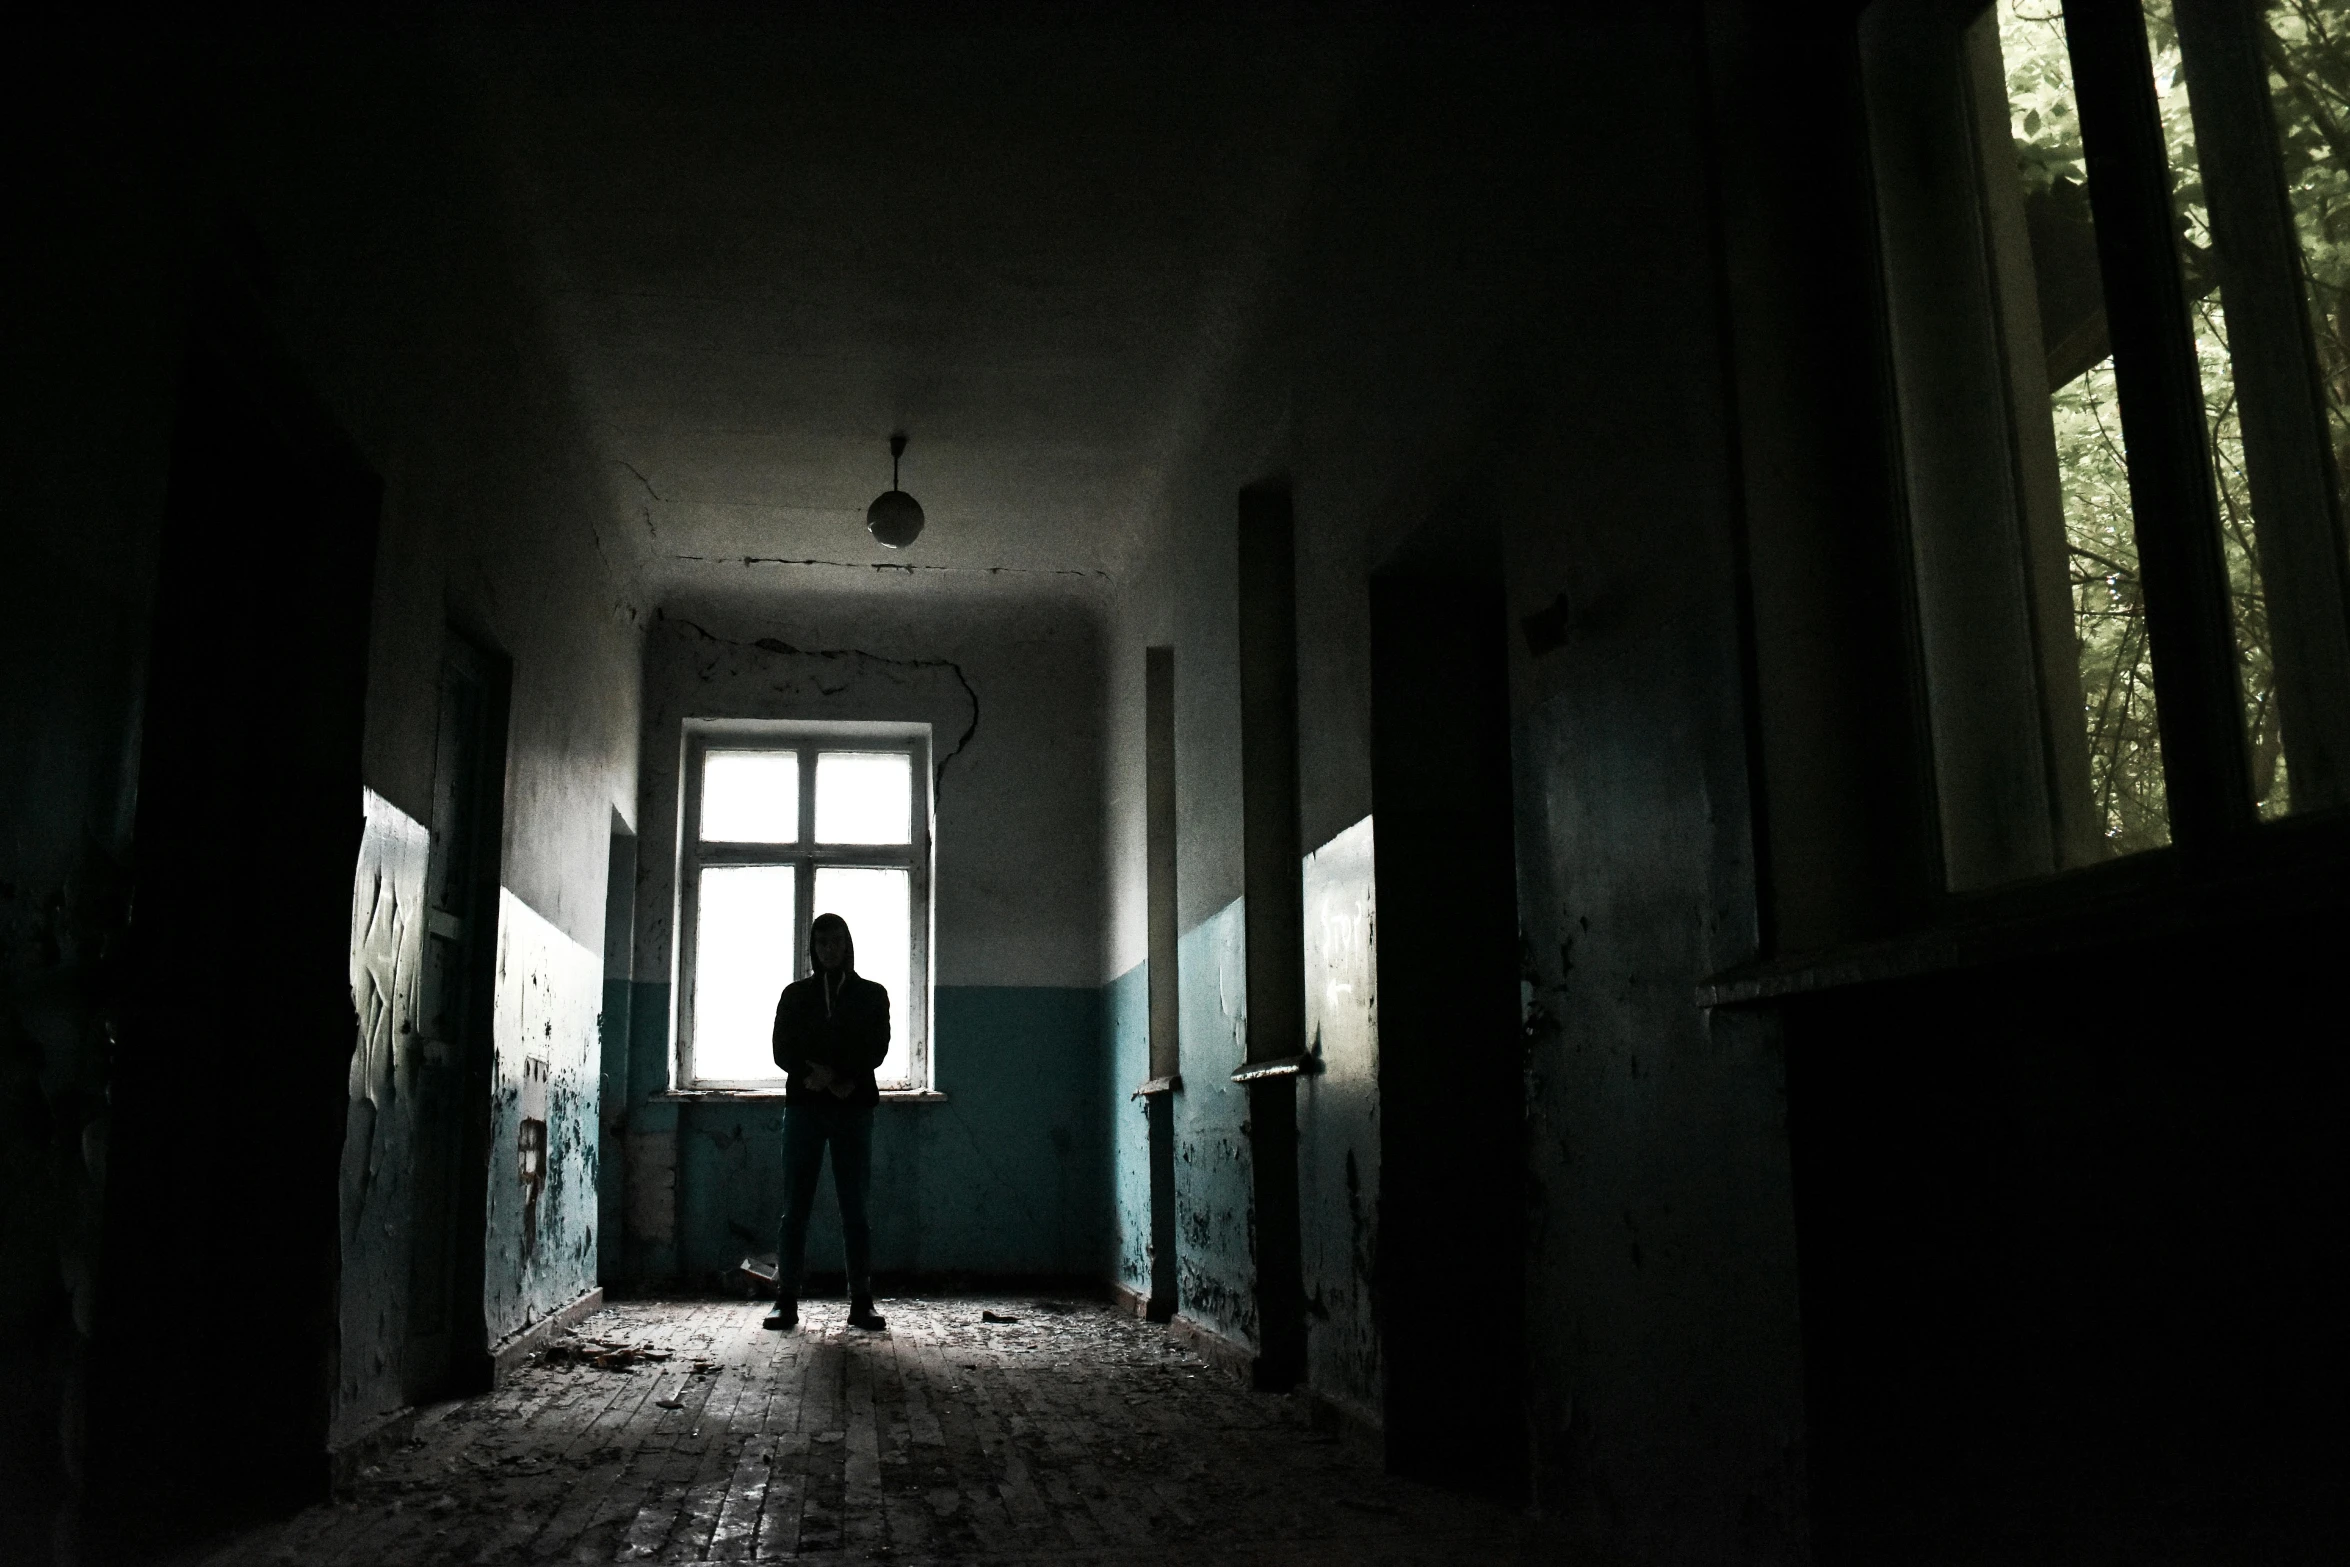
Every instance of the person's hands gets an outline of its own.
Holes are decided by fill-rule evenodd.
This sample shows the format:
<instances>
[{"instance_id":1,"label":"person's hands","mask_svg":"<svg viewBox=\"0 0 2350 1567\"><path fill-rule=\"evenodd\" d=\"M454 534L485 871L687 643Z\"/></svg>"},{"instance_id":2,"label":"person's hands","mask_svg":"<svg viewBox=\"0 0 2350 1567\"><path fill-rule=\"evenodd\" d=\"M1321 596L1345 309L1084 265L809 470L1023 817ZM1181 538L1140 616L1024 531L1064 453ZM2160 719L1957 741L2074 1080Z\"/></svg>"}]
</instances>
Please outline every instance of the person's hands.
<instances>
[{"instance_id":1,"label":"person's hands","mask_svg":"<svg viewBox=\"0 0 2350 1567\"><path fill-rule=\"evenodd\" d=\"M802 1077L806 1086L812 1090L821 1091L834 1089L834 1081L830 1070L823 1063L811 1063L803 1069Z\"/></svg>"}]
</instances>

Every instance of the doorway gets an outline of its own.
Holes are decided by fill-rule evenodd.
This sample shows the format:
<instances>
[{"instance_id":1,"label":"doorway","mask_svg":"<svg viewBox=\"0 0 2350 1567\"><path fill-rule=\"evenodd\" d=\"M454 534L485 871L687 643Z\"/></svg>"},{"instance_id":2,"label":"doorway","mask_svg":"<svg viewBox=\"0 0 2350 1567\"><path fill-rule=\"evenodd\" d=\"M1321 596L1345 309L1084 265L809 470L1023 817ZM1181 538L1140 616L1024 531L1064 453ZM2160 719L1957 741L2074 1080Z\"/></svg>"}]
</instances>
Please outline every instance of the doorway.
<instances>
[{"instance_id":1,"label":"doorway","mask_svg":"<svg viewBox=\"0 0 2350 1567\"><path fill-rule=\"evenodd\" d=\"M1374 1291L1385 1372L1385 1453L1392 1472L1505 1499L1523 1500L1528 1480L1521 1397L1524 1340L1522 1270L1523 1108L1505 602L1498 573L1414 560L1371 579L1374 853L1378 913L1380 1220Z\"/></svg>"},{"instance_id":2,"label":"doorway","mask_svg":"<svg viewBox=\"0 0 2350 1567\"><path fill-rule=\"evenodd\" d=\"M405 1393L411 1402L485 1386L490 1375L484 1302L493 1054L492 1038L509 677L506 661L452 631L445 644L440 674L419 1032L409 1049L415 1144L408 1336L403 1359Z\"/></svg>"},{"instance_id":3,"label":"doorway","mask_svg":"<svg viewBox=\"0 0 2350 1567\"><path fill-rule=\"evenodd\" d=\"M623 1242L626 1209L624 1140L630 1099L633 971L638 838L615 810L609 833L603 962L602 1009L599 1018L599 1107L596 1128L596 1169L598 1173L597 1283L616 1284L624 1265Z\"/></svg>"},{"instance_id":4,"label":"doorway","mask_svg":"<svg viewBox=\"0 0 2350 1567\"><path fill-rule=\"evenodd\" d=\"M348 982L350 908L362 820L362 740L378 485L248 326L205 322L183 369L147 659L134 842L134 911L123 958L104 1148L105 1213L88 1388L87 1511L93 1558L150 1559L159 1543L323 1493L336 1334L339 1165L356 1022ZM161 1411L202 1411L204 1437L155 1453Z\"/></svg>"}]
</instances>

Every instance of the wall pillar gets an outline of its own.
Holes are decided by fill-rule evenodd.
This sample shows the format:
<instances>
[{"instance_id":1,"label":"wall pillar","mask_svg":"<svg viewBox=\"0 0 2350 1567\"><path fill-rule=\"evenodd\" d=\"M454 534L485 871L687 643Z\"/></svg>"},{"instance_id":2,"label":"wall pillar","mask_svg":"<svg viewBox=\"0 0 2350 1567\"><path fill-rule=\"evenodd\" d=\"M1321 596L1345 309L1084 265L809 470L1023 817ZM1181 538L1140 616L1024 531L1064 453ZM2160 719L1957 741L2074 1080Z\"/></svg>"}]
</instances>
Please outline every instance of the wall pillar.
<instances>
[{"instance_id":1,"label":"wall pillar","mask_svg":"<svg viewBox=\"0 0 2350 1567\"><path fill-rule=\"evenodd\" d=\"M1238 1077L1247 1083L1253 1190L1253 1249L1259 1334L1254 1379L1262 1389L1288 1388L1303 1375L1305 1332L1298 1201L1295 1073L1305 1062L1294 519L1287 486L1259 485L1241 491L1238 520L1238 629L1240 678L1247 1023L1245 1065Z\"/></svg>"}]
</instances>

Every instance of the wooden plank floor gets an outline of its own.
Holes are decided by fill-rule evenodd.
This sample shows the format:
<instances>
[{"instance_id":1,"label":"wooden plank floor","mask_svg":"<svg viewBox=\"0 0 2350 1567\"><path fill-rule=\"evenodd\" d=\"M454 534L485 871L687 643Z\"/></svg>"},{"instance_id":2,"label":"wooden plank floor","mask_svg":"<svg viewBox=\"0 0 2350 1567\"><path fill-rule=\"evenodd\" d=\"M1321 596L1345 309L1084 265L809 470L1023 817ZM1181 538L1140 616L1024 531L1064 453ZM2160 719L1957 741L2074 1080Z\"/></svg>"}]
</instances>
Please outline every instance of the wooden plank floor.
<instances>
[{"instance_id":1,"label":"wooden plank floor","mask_svg":"<svg viewBox=\"0 0 2350 1567\"><path fill-rule=\"evenodd\" d=\"M812 1301L796 1333L763 1332L760 1308L738 1302L625 1303L597 1314L565 1342L648 1346L669 1356L614 1370L536 1359L494 1393L427 1411L406 1447L364 1473L353 1495L234 1539L201 1559L211 1566L649 1561L1268 1563L1561 1561L1575 1557L1512 1510L1391 1479L1333 1439L1310 1432L1299 1400L1256 1393L1171 1343L1163 1331L1099 1304L996 1299L899 1299L882 1303L891 1327L879 1335L846 1330L840 1301ZM983 1310L1020 1319L989 1324Z\"/></svg>"}]
</instances>

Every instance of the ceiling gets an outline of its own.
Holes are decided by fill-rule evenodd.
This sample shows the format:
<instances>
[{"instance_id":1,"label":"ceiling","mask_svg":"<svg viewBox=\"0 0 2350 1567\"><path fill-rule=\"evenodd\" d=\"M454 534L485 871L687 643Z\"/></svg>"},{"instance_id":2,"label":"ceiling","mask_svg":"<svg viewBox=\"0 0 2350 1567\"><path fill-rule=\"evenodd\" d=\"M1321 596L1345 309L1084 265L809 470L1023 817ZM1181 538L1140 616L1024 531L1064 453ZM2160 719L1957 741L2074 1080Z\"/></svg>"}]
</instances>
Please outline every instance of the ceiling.
<instances>
[{"instance_id":1,"label":"ceiling","mask_svg":"<svg viewBox=\"0 0 2350 1567\"><path fill-rule=\"evenodd\" d=\"M1314 143L1330 51L1305 34L1262 26L1009 20L980 13L784 13L542 14L475 39L527 240L545 280L554 332L662 589L773 572L779 585L829 570L781 563L904 564L937 581L973 571L1046 582L1117 571L1165 471L1210 404L1284 218L1298 201ZM908 433L902 483L927 508L928 529L909 551L884 551L864 533L864 506L889 483L888 435Z\"/></svg>"}]
</instances>

